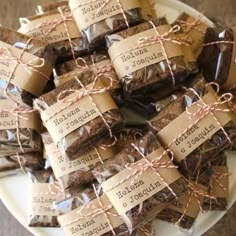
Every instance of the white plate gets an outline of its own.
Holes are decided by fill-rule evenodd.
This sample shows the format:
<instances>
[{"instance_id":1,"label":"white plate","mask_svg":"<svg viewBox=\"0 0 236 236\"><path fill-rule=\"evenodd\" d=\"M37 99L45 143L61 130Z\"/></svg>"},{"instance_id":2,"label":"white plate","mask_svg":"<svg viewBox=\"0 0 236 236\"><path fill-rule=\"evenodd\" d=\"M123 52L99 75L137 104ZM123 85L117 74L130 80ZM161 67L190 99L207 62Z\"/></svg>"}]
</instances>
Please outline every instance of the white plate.
<instances>
[{"instance_id":1,"label":"white plate","mask_svg":"<svg viewBox=\"0 0 236 236\"><path fill-rule=\"evenodd\" d=\"M9 210L17 219L17 220L36 236L62 236L64 235L61 229L27 228L27 216L26 212L27 206L27 176L18 176L16 177L11 177L0 179L0 197L3 202ZM158 235L177 236L190 235L195 236L199 236L204 233L216 223L226 212L212 212L199 216L196 223L191 231L187 232L182 232L172 225L164 222L158 221L155 224L155 228ZM193 16L197 17L200 13L192 8L176 0L157 0L156 10L157 9L158 16L166 16L170 23L171 23L184 11ZM230 191L229 206L232 206L236 198L236 173L232 168L231 173L233 173L230 177ZM231 168L236 165L236 158L233 158L233 154L231 153L228 158L229 162L229 167ZM210 25L213 24L207 18L203 19Z\"/></svg>"}]
</instances>

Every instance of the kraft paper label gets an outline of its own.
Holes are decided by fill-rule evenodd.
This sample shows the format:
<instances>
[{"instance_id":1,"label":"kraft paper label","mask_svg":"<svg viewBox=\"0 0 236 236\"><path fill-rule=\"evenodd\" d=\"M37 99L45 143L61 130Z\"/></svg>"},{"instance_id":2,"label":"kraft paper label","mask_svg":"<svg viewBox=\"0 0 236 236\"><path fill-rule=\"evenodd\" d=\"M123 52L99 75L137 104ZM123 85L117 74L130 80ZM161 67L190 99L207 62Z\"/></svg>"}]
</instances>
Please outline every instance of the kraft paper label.
<instances>
[{"instance_id":1,"label":"kraft paper label","mask_svg":"<svg viewBox=\"0 0 236 236\"><path fill-rule=\"evenodd\" d=\"M22 50L0 41L0 76L1 80L9 81L13 84L31 93L36 96L40 96L49 79L41 74L42 73L47 76L50 76L52 69L51 65L45 62L44 59L35 56L27 52L23 53L21 58ZM17 59L20 58L23 63L26 63L26 65L18 64Z\"/></svg>"},{"instance_id":2,"label":"kraft paper label","mask_svg":"<svg viewBox=\"0 0 236 236\"><path fill-rule=\"evenodd\" d=\"M90 70L94 72L95 73L94 76L98 75L99 71L100 70L104 67L106 66L110 66L111 65L111 61L109 60L105 60L100 62L94 64L94 65L89 66L89 69L87 68L79 68L74 70L74 71L67 73L64 75L60 76L54 80L56 87L60 86L69 81L76 78L79 74L87 71L88 70ZM104 76L99 76L99 77L107 87L111 87L110 90L117 89L121 87L119 83L119 81L115 71L113 69L112 71L104 73ZM112 80L112 84L111 82L110 80Z\"/></svg>"},{"instance_id":3,"label":"kraft paper label","mask_svg":"<svg viewBox=\"0 0 236 236\"><path fill-rule=\"evenodd\" d=\"M50 191L50 184L48 184L42 183L44 184L36 183L31 183L29 186L29 192L28 197L29 195L28 204L28 213L29 215L42 216L57 216L60 214L55 210L53 208L53 204L57 199L57 194Z\"/></svg>"},{"instance_id":4,"label":"kraft paper label","mask_svg":"<svg viewBox=\"0 0 236 236\"><path fill-rule=\"evenodd\" d=\"M196 28L194 28L186 33L191 39L192 37L192 48L193 52L196 57L197 58L200 54L202 50L205 34L205 33L207 30L208 26L206 23L202 22L200 23L202 24L197 25ZM196 18L189 16L189 18L185 21L189 24L192 24L196 22ZM183 28L184 31L188 30L188 26Z\"/></svg>"},{"instance_id":5,"label":"kraft paper label","mask_svg":"<svg viewBox=\"0 0 236 236\"><path fill-rule=\"evenodd\" d=\"M117 105L116 105L111 97L108 92L106 92L99 94L95 94L90 96L86 96L80 99L72 105L68 103L85 90L81 88L79 91L67 97L63 100L59 101L49 108L42 112L41 117L43 121L45 126L51 135L54 142L56 144L64 137L75 130L86 124L90 121L98 117L102 114L108 111L113 109L117 109ZM88 92L91 88L91 85L86 88ZM99 83L96 83L101 85L97 87L103 86Z\"/></svg>"},{"instance_id":6,"label":"kraft paper label","mask_svg":"<svg viewBox=\"0 0 236 236\"><path fill-rule=\"evenodd\" d=\"M233 44L233 50L232 57L231 61L229 74L227 80L223 86L221 86L225 89L230 89L235 88L236 84L236 77L235 79L236 75L236 27L232 28L232 30L234 34L234 40L235 44Z\"/></svg>"},{"instance_id":7,"label":"kraft paper label","mask_svg":"<svg viewBox=\"0 0 236 236\"><path fill-rule=\"evenodd\" d=\"M195 55L192 50L192 46L191 45L189 46L182 44L181 46L184 56L186 62L189 63L196 63L196 59ZM183 39L185 35L184 33L179 33L181 34L176 34L177 39L180 39L181 41L181 37Z\"/></svg>"},{"instance_id":8,"label":"kraft paper label","mask_svg":"<svg viewBox=\"0 0 236 236\"><path fill-rule=\"evenodd\" d=\"M141 4L140 4L139 0L120 0L119 2L116 0L110 0L105 6L104 4L108 1L104 0L91 1L89 0L70 0L69 3L70 8L80 30L82 30L96 23L116 15L120 14L124 11L126 11L137 8L141 8Z\"/></svg>"},{"instance_id":9,"label":"kraft paper label","mask_svg":"<svg viewBox=\"0 0 236 236\"><path fill-rule=\"evenodd\" d=\"M155 2L152 0L139 0L141 4L142 13L144 17L144 18L146 21L151 20L157 19L158 18L156 13L154 5L155 5Z\"/></svg>"},{"instance_id":10,"label":"kraft paper label","mask_svg":"<svg viewBox=\"0 0 236 236\"><path fill-rule=\"evenodd\" d=\"M162 141L163 145L169 146L169 148L174 152L175 158L179 163L181 161L202 144L223 127L233 119L233 114L230 112L215 111L211 112L215 115L210 114L206 115L203 119L200 119L203 114L195 114L194 116L190 115L196 112L201 108L197 105L204 105L200 100L196 104L188 108L190 114L186 111L184 112L158 133L158 138ZM207 104L210 105L216 102L218 98L217 97L213 89L210 89L210 92L201 99ZM222 105L216 108L219 109L228 109L227 105ZM216 120L217 119L221 126L218 124ZM200 121L195 124L198 119ZM169 132L173 130L176 132ZM181 136L176 137L181 134Z\"/></svg>"},{"instance_id":11,"label":"kraft paper label","mask_svg":"<svg viewBox=\"0 0 236 236\"><path fill-rule=\"evenodd\" d=\"M162 179L163 177L168 185L169 185L179 179L180 175L176 169L170 168L157 168L155 172L153 169L149 168L145 171L139 176L135 176L131 178L126 181L122 181L133 173L143 164L148 163L143 159L137 162L137 168L133 170L126 169L109 179L102 184L103 191L108 197L111 202L119 215L122 215L140 204L165 188L167 187ZM152 161L157 159L158 160L163 153L165 149L161 148L146 157L148 160ZM171 161L167 155L160 160L160 163L165 163ZM112 187L117 185L117 183L121 183L116 188L112 189Z\"/></svg>"},{"instance_id":12,"label":"kraft paper label","mask_svg":"<svg viewBox=\"0 0 236 236\"><path fill-rule=\"evenodd\" d=\"M66 235L69 236L93 235L99 236L111 231L111 227L115 229L116 228L123 224L120 217L116 216L117 214L114 208L108 211L111 213L106 215L102 213L95 216L93 216L93 212L101 208L100 202L96 199L89 203L88 208L80 208L76 209L65 215L58 217L58 220ZM111 204L107 197L104 195L98 199L101 201L103 207L111 206ZM116 214L114 215L111 214ZM88 216L90 217L85 217Z\"/></svg>"},{"instance_id":13,"label":"kraft paper label","mask_svg":"<svg viewBox=\"0 0 236 236\"><path fill-rule=\"evenodd\" d=\"M191 217L195 219L198 215L200 211L199 204L199 200L201 204L202 203L204 199L204 197L197 195L198 198L195 198L194 194L190 192L186 192L183 196L179 197L177 201L176 199L169 207L171 209L187 216ZM203 186L198 184L197 187L198 188L202 190L207 192L207 188Z\"/></svg>"},{"instance_id":14,"label":"kraft paper label","mask_svg":"<svg viewBox=\"0 0 236 236\"><path fill-rule=\"evenodd\" d=\"M89 170L89 166L106 160L110 158L115 155L115 153L112 148L106 148L108 149L104 150L101 148L95 148L89 152L82 155L78 158L76 160L70 161L64 156L62 155L60 151L54 143L53 144L47 145L45 146L46 152L49 157L55 176L58 179L69 174L74 172L85 168Z\"/></svg>"},{"instance_id":15,"label":"kraft paper label","mask_svg":"<svg viewBox=\"0 0 236 236\"><path fill-rule=\"evenodd\" d=\"M21 20L21 27L19 30L19 32L32 36L35 38L40 39L51 44L54 43L70 39L79 38L81 37L81 34L71 14L67 12L64 16L65 20L63 21L61 13L50 15L45 14L45 17L41 17L37 19L30 21L23 21L24 19Z\"/></svg>"},{"instance_id":16,"label":"kraft paper label","mask_svg":"<svg viewBox=\"0 0 236 236\"><path fill-rule=\"evenodd\" d=\"M0 112L0 130L15 129L20 128L24 129L25 128L33 129L39 132L41 131L41 122L39 116L40 115L36 112L23 113L15 114L8 112ZM0 109L4 109L4 108L8 109L12 109L16 108L13 101L7 100L0 100Z\"/></svg>"},{"instance_id":17,"label":"kraft paper label","mask_svg":"<svg viewBox=\"0 0 236 236\"><path fill-rule=\"evenodd\" d=\"M229 174L228 167L226 166L215 166L211 169L217 173L215 174L222 174L222 175L226 174L226 175L221 177L221 175L219 178L216 176L212 178L212 184L211 195L216 197L219 198L228 198L229 194L229 176L227 176L228 172ZM227 189L224 189L225 188Z\"/></svg>"},{"instance_id":18,"label":"kraft paper label","mask_svg":"<svg viewBox=\"0 0 236 236\"><path fill-rule=\"evenodd\" d=\"M157 36L156 30L152 28L152 29L134 35L112 45L109 50L109 54L113 63L113 65L116 71L118 76L120 79L129 74L146 67L160 62L167 59L162 46L160 42L154 43L156 44L151 43L147 47L147 42L142 48L140 45L140 39L145 38L151 38ZM183 56L182 48L178 44L171 42L163 42L168 59L179 56ZM161 35L167 32L172 28L168 25L164 25L156 28L159 34Z\"/></svg>"}]
</instances>

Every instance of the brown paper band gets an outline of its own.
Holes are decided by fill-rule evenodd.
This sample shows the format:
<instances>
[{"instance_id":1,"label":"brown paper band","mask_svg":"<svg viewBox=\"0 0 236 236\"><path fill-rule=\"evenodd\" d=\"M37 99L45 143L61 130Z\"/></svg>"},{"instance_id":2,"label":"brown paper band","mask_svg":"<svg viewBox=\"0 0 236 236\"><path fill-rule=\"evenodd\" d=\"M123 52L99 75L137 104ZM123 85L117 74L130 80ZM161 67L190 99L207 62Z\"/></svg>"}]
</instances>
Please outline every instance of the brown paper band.
<instances>
[{"instance_id":1,"label":"brown paper band","mask_svg":"<svg viewBox=\"0 0 236 236\"><path fill-rule=\"evenodd\" d=\"M218 131L232 120L233 120L233 114L230 112L215 111L211 112L215 115L208 114L195 125L192 125L203 115L197 114L192 117L191 114L199 110L199 105L204 105L200 100L194 105L189 108L190 114L186 111L184 112L158 133L158 136L164 145L168 146L173 152L175 156L175 159L179 162L184 159L192 152ZM209 93L201 99L207 104L212 104L217 101L217 97L214 90L209 88ZM229 109L225 104L217 108L219 109ZM222 125L220 126L214 119L214 115L218 121ZM179 138L175 139L178 135L182 134ZM175 132L170 132L171 130L175 130Z\"/></svg>"},{"instance_id":2,"label":"brown paper band","mask_svg":"<svg viewBox=\"0 0 236 236\"><path fill-rule=\"evenodd\" d=\"M38 113L35 111L36 112L22 113L17 114L13 112L12 113L8 112L0 112L0 130L15 129L19 128L24 129L33 129L39 132L41 131L41 121ZM11 109L16 108L13 101L7 100L0 100L0 109Z\"/></svg>"},{"instance_id":3,"label":"brown paper band","mask_svg":"<svg viewBox=\"0 0 236 236\"><path fill-rule=\"evenodd\" d=\"M154 5L155 5L155 2L152 0L140 0L142 12L143 16L146 21L151 20L157 19L158 17L156 13Z\"/></svg>"},{"instance_id":4,"label":"brown paper band","mask_svg":"<svg viewBox=\"0 0 236 236\"><path fill-rule=\"evenodd\" d=\"M95 94L90 96L86 96L66 108L58 114L53 117L49 119L52 115L61 110L61 108L66 106L66 100L73 100L77 96L85 90L81 88L78 92L66 97L65 99L56 103L52 106L42 112L41 117L43 121L45 126L51 135L54 142L56 144L63 138L70 133L84 125L95 118L99 117L101 111L102 114L108 111L113 109L117 109L117 105L116 105L111 97L108 92L106 92L99 94ZM92 85L85 87L88 91L92 89ZM94 102L91 101L91 97L92 98ZM100 110L98 112L97 106Z\"/></svg>"},{"instance_id":5,"label":"brown paper band","mask_svg":"<svg viewBox=\"0 0 236 236\"><path fill-rule=\"evenodd\" d=\"M69 174L82 169L89 169L89 166L106 160L110 158L116 154L112 148L108 148L104 150L100 148L94 149L89 152L84 154L75 160L74 161L70 161L63 156L60 151L54 143L49 145L45 145L46 153L49 156L50 162L56 178L58 179Z\"/></svg>"},{"instance_id":6,"label":"brown paper band","mask_svg":"<svg viewBox=\"0 0 236 236\"><path fill-rule=\"evenodd\" d=\"M118 216L113 216L117 214L114 208L109 211L112 214L107 214L107 220L104 214L102 213L95 216L87 217L83 217L86 215L92 215L95 210L101 208L97 198L90 203L87 208L80 208L76 209L65 215L58 217L58 220L66 235L69 236L93 235L99 236L111 231L110 225L111 225L114 229L118 227L124 223L121 220ZM108 198L104 195L99 199L103 206L110 206L111 204ZM110 224L108 223L109 219Z\"/></svg>"},{"instance_id":7,"label":"brown paper band","mask_svg":"<svg viewBox=\"0 0 236 236\"><path fill-rule=\"evenodd\" d=\"M68 33L71 39L77 38L81 38L81 34L78 29L76 24L72 17L69 19L71 15L71 13L65 13L64 18L65 16L65 21L63 21L62 17L60 14L56 14L50 15L46 14L46 16L42 18L37 19L30 21L22 21L25 19L22 19L21 23L21 27L19 30L19 32L32 36L35 38L40 39L47 42L51 44L54 43L66 40L68 40ZM67 25L67 29L66 30L65 24ZM69 32L67 32L68 28Z\"/></svg>"},{"instance_id":8,"label":"brown paper band","mask_svg":"<svg viewBox=\"0 0 236 236\"><path fill-rule=\"evenodd\" d=\"M0 58L0 76L2 80L9 81L13 84L31 93L36 96L40 96L48 81L47 77L51 75L52 70L52 66L48 63L42 58L39 58L27 52L24 52L20 60L26 65L20 64L22 63L18 64L17 60L20 56L23 51L10 45L0 41L0 46L2 53L6 59ZM16 69L11 78L11 75L16 66ZM43 59L45 61L42 66ZM46 77L42 75L46 75Z\"/></svg>"},{"instance_id":9,"label":"brown paper band","mask_svg":"<svg viewBox=\"0 0 236 236\"><path fill-rule=\"evenodd\" d=\"M105 193L120 216L124 214L136 206L140 204L162 190L167 187L163 181L156 173L158 172L165 180L168 185L169 185L177 180L181 177L176 169L166 167L168 168L157 168L156 171L150 168L145 171L137 178L133 177L128 179L115 188L111 190L110 189L122 180L134 172L135 170L126 169L122 171L108 180L103 183L102 186L104 193ZM151 161L156 160L162 155L165 149L161 148L147 156L147 159ZM160 161L160 163L165 163L170 161L170 159L166 154ZM141 166L147 162L143 159L137 162L137 166Z\"/></svg>"},{"instance_id":10,"label":"brown paper band","mask_svg":"<svg viewBox=\"0 0 236 236\"><path fill-rule=\"evenodd\" d=\"M60 213L53 209L53 204L57 199L57 194L50 191L50 184L45 184L33 183L29 185L29 192L28 197L29 195L28 202L28 213L29 215L40 216L58 216L59 214Z\"/></svg>"},{"instance_id":11,"label":"brown paper band","mask_svg":"<svg viewBox=\"0 0 236 236\"><path fill-rule=\"evenodd\" d=\"M118 14L122 13L122 10L117 0L111 0L105 5L107 6L102 7L103 5L106 1L104 0L90 1L92 0L71 0L69 3L72 12L76 22L80 30L82 30L96 23L109 18ZM120 2L124 11L126 11L137 8L141 8L141 4L140 4L139 0L120 0Z\"/></svg>"},{"instance_id":12,"label":"brown paper band","mask_svg":"<svg viewBox=\"0 0 236 236\"><path fill-rule=\"evenodd\" d=\"M192 40L192 50L197 59L201 52L202 51L205 34L208 28L208 26L206 23L202 22L201 24L197 25L197 27L192 29L193 30L188 31L188 33L187 34ZM189 16L187 20L186 21L187 23L192 24L195 22L196 22L196 18ZM186 28L188 30L188 27L187 27L183 29L185 32Z\"/></svg>"},{"instance_id":13,"label":"brown paper band","mask_svg":"<svg viewBox=\"0 0 236 236\"><path fill-rule=\"evenodd\" d=\"M234 42L233 46L232 59L231 60L230 69L228 77L225 83L222 87L222 88L226 89L230 89L235 88L236 84L236 27L235 27L233 28L232 29L232 30L234 34L234 40L235 44Z\"/></svg>"},{"instance_id":14,"label":"brown paper band","mask_svg":"<svg viewBox=\"0 0 236 236\"><path fill-rule=\"evenodd\" d=\"M121 41L116 43L110 47L109 52L112 62L117 74L120 79L129 74L146 67L160 62L166 59L163 49L160 43L151 44L147 46L140 47L139 40L142 38L149 38L157 36L156 30L152 28L148 30L127 38ZM184 56L180 46L175 43L171 42L163 42L166 52L168 58L171 58L179 56ZM168 32L172 27L168 25L164 25L156 28L161 35Z\"/></svg>"},{"instance_id":15,"label":"brown paper band","mask_svg":"<svg viewBox=\"0 0 236 236\"><path fill-rule=\"evenodd\" d=\"M175 201L168 207L171 209L175 211L190 217L196 219L200 211L199 204L200 202L200 204L204 201L204 197L198 195L197 198L197 200L193 193L189 192L187 192L182 196L178 198L179 199ZM207 188L199 184L198 183L197 187L202 190L207 192Z\"/></svg>"},{"instance_id":16,"label":"brown paper band","mask_svg":"<svg viewBox=\"0 0 236 236\"><path fill-rule=\"evenodd\" d=\"M192 50L192 46L188 46L184 44L181 44L182 51L184 55L184 60L185 58L186 63L196 63L197 59L196 61L196 57ZM185 35L184 33L179 33L181 34L176 34L177 39L182 39L186 36Z\"/></svg>"},{"instance_id":17,"label":"brown paper band","mask_svg":"<svg viewBox=\"0 0 236 236\"><path fill-rule=\"evenodd\" d=\"M80 68L61 76L54 80L56 87L60 86L69 81L76 78L75 77L79 74L87 71L87 70L91 70L96 74L100 72L99 70L103 67L107 66L111 66L111 61L109 60L105 60L100 62L99 62L92 65L88 68ZM105 72L106 76L106 77L104 75L104 80L102 80L104 84L108 87L110 85L110 81L106 78L108 77L109 77L112 79L112 83L111 90L120 88L121 87L119 83L118 84L118 79L116 74L114 70L113 70L109 72Z\"/></svg>"},{"instance_id":18,"label":"brown paper band","mask_svg":"<svg viewBox=\"0 0 236 236\"><path fill-rule=\"evenodd\" d=\"M225 198L227 199L229 195L229 179L228 172L229 174L228 167L226 166L215 166L211 168L214 171L218 174L222 174L223 176L225 173L225 176L217 178L218 177L214 178L213 176L212 180L212 184L211 195L218 198Z\"/></svg>"}]
</instances>

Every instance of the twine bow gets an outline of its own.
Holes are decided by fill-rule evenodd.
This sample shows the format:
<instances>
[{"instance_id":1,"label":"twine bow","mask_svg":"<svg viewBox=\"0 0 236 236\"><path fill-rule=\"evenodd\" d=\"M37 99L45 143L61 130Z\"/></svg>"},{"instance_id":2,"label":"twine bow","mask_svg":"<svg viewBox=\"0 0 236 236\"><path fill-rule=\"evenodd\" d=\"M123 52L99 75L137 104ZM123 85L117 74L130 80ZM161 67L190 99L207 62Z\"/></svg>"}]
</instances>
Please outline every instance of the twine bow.
<instances>
[{"instance_id":1,"label":"twine bow","mask_svg":"<svg viewBox=\"0 0 236 236\"><path fill-rule=\"evenodd\" d=\"M99 115L103 121L109 132L110 137L112 137L113 136L112 131L109 124L108 123L105 119L99 108L93 98L92 95L97 94L101 94L109 90L112 86L112 78L108 78L110 81L110 85L107 87L104 86L96 88L96 84L100 76L105 76L103 75L97 75L93 83L92 82L92 87L91 89L87 89L79 79L77 77L76 79L79 85L81 86L82 90L80 89L81 90L70 89L62 91L57 97L57 101L62 103L63 105L61 109L54 113L45 120L44 123L46 123L55 116L62 112L63 111L83 98L88 96L90 100L94 105ZM74 98L68 98L62 99L62 97L68 93L72 93L75 94Z\"/></svg>"},{"instance_id":2,"label":"twine bow","mask_svg":"<svg viewBox=\"0 0 236 236\"><path fill-rule=\"evenodd\" d=\"M176 194L174 192L162 176L158 171L159 168L164 168L177 169L178 167L174 165L173 164L172 162L174 158L173 153L170 151L166 151L166 150L158 157L155 160L151 161L147 159L147 158L139 149L135 144L132 144L132 146L142 157L145 161L145 163L133 163L125 165L125 169L131 170L131 173L124 178L122 179L110 188L105 191L110 191L114 189L125 182L131 179L132 179L131 184L131 186L134 182L136 180L146 171L150 169L154 171L164 184L169 190L172 194L174 196L177 198ZM171 161L162 161L162 158L169 153L170 152L172 156L170 160Z\"/></svg>"},{"instance_id":3,"label":"twine bow","mask_svg":"<svg viewBox=\"0 0 236 236\"><path fill-rule=\"evenodd\" d=\"M198 101L192 104L192 106L196 105L200 108L195 112L191 112L189 108L187 106L186 111L188 115L189 113L189 119L193 119L194 117L199 116L198 117L195 122L194 122L181 133L171 142L166 146L166 149L169 149L180 137L186 133L193 127L196 125L203 119L208 115L210 114L218 125L226 137L229 143L232 144L232 140L231 139L222 125L213 112L215 111L220 112L230 112L234 111L233 109L229 109L221 108L222 105L228 104L230 105L233 98L233 95L229 93L224 94L217 99L217 101L210 104L206 104L205 102L199 94L192 88L190 88L186 91L189 91L196 95L198 99ZM199 100L201 103L200 105L198 102Z\"/></svg>"},{"instance_id":4,"label":"twine bow","mask_svg":"<svg viewBox=\"0 0 236 236\"><path fill-rule=\"evenodd\" d=\"M141 48L157 44L160 44L169 70L170 72L173 84L174 86L176 82L175 80L175 76L169 60L168 55L166 48L164 44L166 42L170 42L179 45L183 45L190 46L186 39L180 40L182 39L177 39L175 36L171 37L170 38L171 34L176 33L180 30L180 26L176 25L173 27L168 31L162 34L161 35L158 31L158 29L152 21L149 21L149 22L155 31L156 35L155 36L147 37L140 37L138 40L138 46L134 48L132 48L118 55L113 58L113 63L116 58L121 56L125 54Z\"/></svg>"},{"instance_id":5,"label":"twine bow","mask_svg":"<svg viewBox=\"0 0 236 236\"><path fill-rule=\"evenodd\" d=\"M195 30L204 35L205 35L205 31L200 28L199 26L203 24L202 14L204 14L204 12L202 12L200 16L199 14L198 17L191 23L181 20L177 20L177 21L180 25L184 32L184 33L188 34L190 31Z\"/></svg>"}]
</instances>

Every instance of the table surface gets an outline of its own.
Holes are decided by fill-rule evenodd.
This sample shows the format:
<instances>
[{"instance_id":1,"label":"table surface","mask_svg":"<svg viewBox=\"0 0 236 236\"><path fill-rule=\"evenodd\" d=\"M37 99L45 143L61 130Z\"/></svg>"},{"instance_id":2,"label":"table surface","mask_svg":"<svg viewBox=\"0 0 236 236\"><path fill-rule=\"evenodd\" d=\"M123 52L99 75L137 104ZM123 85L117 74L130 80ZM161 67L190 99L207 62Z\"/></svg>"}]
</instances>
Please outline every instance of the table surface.
<instances>
[{"instance_id":1,"label":"table surface","mask_svg":"<svg viewBox=\"0 0 236 236\"><path fill-rule=\"evenodd\" d=\"M229 26L236 26L236 0L209 0L205 1L201 0L181 0L184 2L194 7L200 11L204 11L206 15L214 19L224 23ZM19 27L18 18L29 15L33 13L36 5L51 2L56 2L52 0L0 0L0 23L5 26L16 29ZM10 214L2 203L0 201L0 223L1 227L0 232L0 236L33 236L23 228ZM235 219L236 221L236 203L221 221L203 236L235 236L236 234Z\"/></svg>"}]
</instances>

